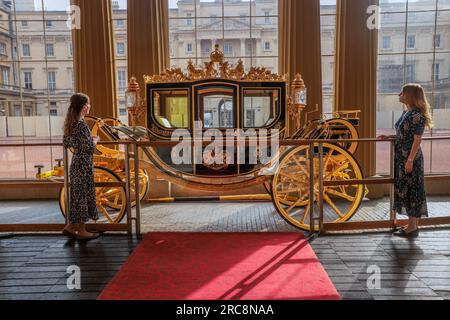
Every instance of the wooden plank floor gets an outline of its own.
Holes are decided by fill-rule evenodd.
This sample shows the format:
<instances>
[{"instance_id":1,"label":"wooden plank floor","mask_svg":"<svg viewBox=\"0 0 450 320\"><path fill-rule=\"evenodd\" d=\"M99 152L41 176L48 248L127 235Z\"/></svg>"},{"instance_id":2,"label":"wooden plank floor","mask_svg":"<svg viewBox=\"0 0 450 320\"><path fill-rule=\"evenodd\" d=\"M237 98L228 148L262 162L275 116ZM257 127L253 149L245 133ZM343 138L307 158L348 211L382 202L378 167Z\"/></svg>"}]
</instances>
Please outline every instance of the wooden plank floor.
<instances>
[{"instance_id":1,"label":"wooden plank floor","mask_svg":"<svg viewBox=\"0 0 450 320\"><path fill-rule=\"evenodd\" d=\"M0 240L0 299L51 300L95 299L124 263L137 244L137 240L122 236L103 236L86 244L80 244L65 237L56 235L30 236L26 235ZM66 268L75 264L81 268L81 290L69 290L66 285L69 275Z\"/></svg>"},{"instance_id":2,"label":"wooden plank floor","mask_svg":"<svg viewBox=\"0 0 450 320\"><path fill-rule=\"evenodd\" d=\"M387 233L325 236L312 240L311 244L336 287L344 299L418 299L435 300L450 299L450 230L423 230L418 238L414 240L401 239ZM83 245L70 241L60 235L45 235L39 236L19 235L12 238L0 240L0 299L63 299L67 300L78 299L95 299L118 270L138 243L137 239L131 239L125 236L105 236ZM72 265L79 265L82 271L81 278L82 289L78 291L70 291L66 285L68 275L67 268ZM381 288L372 290L367 288L367 279L371 275L370 270L375 267L381 271Z\"/></svg>"}]
</instances>

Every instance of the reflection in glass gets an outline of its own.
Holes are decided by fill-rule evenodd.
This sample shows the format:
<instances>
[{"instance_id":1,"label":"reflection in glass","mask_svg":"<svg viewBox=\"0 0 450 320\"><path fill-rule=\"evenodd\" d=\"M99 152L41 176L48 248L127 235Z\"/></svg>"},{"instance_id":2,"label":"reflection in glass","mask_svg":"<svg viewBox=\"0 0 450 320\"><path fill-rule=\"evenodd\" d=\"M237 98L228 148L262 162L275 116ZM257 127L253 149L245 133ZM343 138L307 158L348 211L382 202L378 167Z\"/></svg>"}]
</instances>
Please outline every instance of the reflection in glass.
<instances>
[{"instance_id":1,"label":"reflection in glass","mask_svg":"<svg viewBox=\"0 0 450 320\"><path fill-rule=\"evenodd\" d=\"M244 92L244 125L248 128L255 128L269 126L275 121L279 111L279 90L248 89L247 89Z\"/></svg>"},{"instance_id":2,"label":"reflection in glass","mask_svg":"<svg viewBox=\"0 0 450 320\"><path fill-rule=\"evenodd\" d=\"M186 90L166 91L153 92L153 109L154 115L159 124L168 129L179 128L189 128L189 111L188 94Z\"/></svg>"}]
</instances>

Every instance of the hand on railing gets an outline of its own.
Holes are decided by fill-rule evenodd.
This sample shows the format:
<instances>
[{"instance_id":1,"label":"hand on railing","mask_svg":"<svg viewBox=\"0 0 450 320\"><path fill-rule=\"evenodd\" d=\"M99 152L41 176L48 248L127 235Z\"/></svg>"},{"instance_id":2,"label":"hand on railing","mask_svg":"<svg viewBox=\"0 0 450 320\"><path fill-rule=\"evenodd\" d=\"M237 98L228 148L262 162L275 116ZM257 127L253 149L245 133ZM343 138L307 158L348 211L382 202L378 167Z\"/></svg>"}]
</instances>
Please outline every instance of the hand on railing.
<instances>
[{"instance_id":1,"label":"hand on railing","mask_svg":"<svg viewBox=\"0 0 450 320\"><path fill-rule=\"evenodd\" d=\"M384 140L385 141L393 139L397 138L396 137L396 135L381 135L377 138L380 140Z\"/></svg>"}]
</instances>

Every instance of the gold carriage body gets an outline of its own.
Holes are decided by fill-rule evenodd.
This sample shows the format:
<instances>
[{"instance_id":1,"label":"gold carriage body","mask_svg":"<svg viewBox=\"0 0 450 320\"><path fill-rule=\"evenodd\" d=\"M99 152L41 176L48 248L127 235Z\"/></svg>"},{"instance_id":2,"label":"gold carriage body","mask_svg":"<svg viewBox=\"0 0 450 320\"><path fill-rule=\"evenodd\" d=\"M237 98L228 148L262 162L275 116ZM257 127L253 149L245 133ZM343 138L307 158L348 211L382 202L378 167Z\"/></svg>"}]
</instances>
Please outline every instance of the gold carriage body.
<instances>
[{"instance_id":1,"label":"gold carriage body","mask_svg":"<svg viewBox=\"0 0 450 320\"><path fill-rule=\"evenodd\" d=\"M169 69L159 75L145 76L146 88L147 118L146 127L129 127L115 119L87 118L93 134L100 136L102 140L116 141L124 137L134 141L169 141L178 133L186 134L184 142L202 137L212 130L223 138L229 138L231 131L234 140L242 140L241 132L245 132L244 137L253 137L248 131L267 130L265 146L269 146L272 138L283 139L358 139L359 111L343 111L330 114L327 120L324 116L318 119L307 120L303 127L288 131L289 116L293 117L298 127L301 111L291 95L300 82L298 75L290 89L287 76L276 75L264 68L252 67L247 74L241 61L234 67L224 60L223 54L217 48L211 55L211 60L200 69L189 62L187 73L183 73L180 69ZM318 156L313 159L314 171L310 172L310 146L284 147L268 151L272 156L272 162L264 164L240 164L236 159L242 151L234 143L231 154L227 148L223 148L223 163L212 163L204 156L203 147L199 151L193 150L190 164L175 164L172 159L173 147L144 147L140 149L144 154L140 163L140 195L143 200L148 189L148 175L156 176L179 185L203 191L235 191L254 185L263 184L281 217L295 227L306 230L310 228L309 218L310 180L318 181ZM324 181L357 180L363 178L361 168L353 155L359 145L355 142L344 142L335 144L323 143L324 157ZM349 220L356 212L367 190L361 183L347 186L325 187L323 193L325 212L325 221L343 222ZM120 181L125 179L124 155L120 150L98 146L94 160L97 170L107 171ZM125 200L117 196L119 188L103 188L102 194L106 194L106 205L124 212ZM195 163L196 151L202 154L200 163ZM318 185L314 189L314 200L318 200ZM119 218L109 222L118 223ZM243 151L248 155L249 149Z\"/></svg>"}]
</instances>

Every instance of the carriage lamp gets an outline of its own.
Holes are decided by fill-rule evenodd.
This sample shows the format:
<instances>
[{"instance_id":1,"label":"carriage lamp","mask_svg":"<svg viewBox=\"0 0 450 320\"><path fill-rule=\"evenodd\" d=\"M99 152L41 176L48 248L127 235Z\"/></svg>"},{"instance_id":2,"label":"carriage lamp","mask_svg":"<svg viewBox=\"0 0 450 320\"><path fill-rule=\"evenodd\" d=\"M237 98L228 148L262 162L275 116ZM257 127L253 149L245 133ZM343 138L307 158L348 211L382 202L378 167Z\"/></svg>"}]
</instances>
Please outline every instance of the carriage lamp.
<instances>
[{"instance_id":1,"label":"carriage lamp","mask_svg":"<svg viewBox=\"0 0 450 320\"><path fill-rule=\"evenodd\" d=\"M126 106L128 113L130 117L130 124L133 126L139 125L138 124L141 116L145 108L142 103L140 96L140 88L136 78L132 77L128 83L127 91L125 93Z\"/></svg>"},{"instance_id":2,"label":"carriage lamp","mask_svg":"<svg viewBox=\"0 0 450 320\"><path fill-rule=\"evenodd\" d=\"M296 121L296 127L298 130L301 126L301 113L305 108L307 104L307 89L301 75L297 74L294 79L291 86L290 109L290 114L292 118Z\"/></svg>"}]
</instances>

